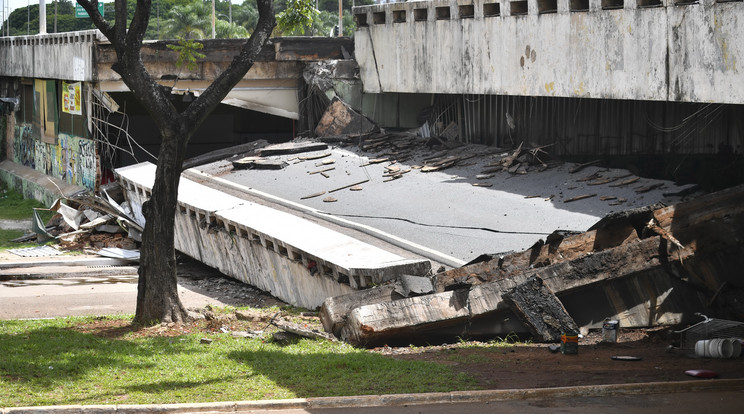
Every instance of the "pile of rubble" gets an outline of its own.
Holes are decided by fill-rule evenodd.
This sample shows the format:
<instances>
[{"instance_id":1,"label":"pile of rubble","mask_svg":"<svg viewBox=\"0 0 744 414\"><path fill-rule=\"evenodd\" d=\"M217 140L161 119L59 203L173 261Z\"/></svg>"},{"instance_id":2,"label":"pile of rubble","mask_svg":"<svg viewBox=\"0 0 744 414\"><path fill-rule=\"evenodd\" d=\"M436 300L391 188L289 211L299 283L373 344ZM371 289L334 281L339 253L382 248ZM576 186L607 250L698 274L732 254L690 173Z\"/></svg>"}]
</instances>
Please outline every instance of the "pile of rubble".
<instances>
[{"instance_id":1,"label":"pile of rubble","mask_svg":"<svg viewBox=\"0 0 744 414\"><path fill-rule=\"evenodd\" d=\"M132 214L117 183L104 187L101 191L104 197L86 194L79 194L63 201L58 199L47 209L36 208L33 213L32 224L32 232L12 241L17 242L25 242L36 241L40 243L55 239L62 250L98 253L105 249L104 255L112 251L121 252L132 252L136 250L143 228L132 218ZM51 215L51 218L45 221L42 217Z\"/></svg>"},{"instance_id":2,"label":"pile of rubble","mask_svg":"<svg viewBox=\"0 0 744 414\"><path fill-rule=\"evenodd\" d=\"M343 340L358 346L419 342L444 337L477 337L525 333L537 341L556 342L562 333L601 327L602 320L617 319L623 328L682 324L694 312L705 312L744 321L744 282L740 275L744 251L744 185L671 206L654 206L610 214L585 233L555 233L525 251L497 256L485 255L465 266L441 272L429 278L403 277L396 282L328 299L323 304L320 315L325 329Z\"/></svg>"}]
</instances>

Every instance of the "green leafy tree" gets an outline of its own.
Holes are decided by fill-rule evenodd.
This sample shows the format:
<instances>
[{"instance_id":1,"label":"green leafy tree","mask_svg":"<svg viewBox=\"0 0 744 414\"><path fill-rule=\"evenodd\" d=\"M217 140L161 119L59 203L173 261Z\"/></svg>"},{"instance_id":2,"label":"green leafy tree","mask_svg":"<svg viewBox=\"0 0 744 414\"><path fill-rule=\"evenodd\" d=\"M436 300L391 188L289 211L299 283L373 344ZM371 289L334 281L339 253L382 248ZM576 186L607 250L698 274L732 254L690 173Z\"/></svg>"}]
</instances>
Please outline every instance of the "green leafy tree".
<instances>
[{"instance_id":1,"label":"green leafy tree","mask_svg":"<svg viewBox=\"0 0 744 414\"><path fill-rule=\"evenodd\" d=\"M301 35L311 28L313 23L319 17L319 11L315 7L314 0L290 0L288 7L276 15L278 28L283 35Z\"/></svg>"}]
</instances>

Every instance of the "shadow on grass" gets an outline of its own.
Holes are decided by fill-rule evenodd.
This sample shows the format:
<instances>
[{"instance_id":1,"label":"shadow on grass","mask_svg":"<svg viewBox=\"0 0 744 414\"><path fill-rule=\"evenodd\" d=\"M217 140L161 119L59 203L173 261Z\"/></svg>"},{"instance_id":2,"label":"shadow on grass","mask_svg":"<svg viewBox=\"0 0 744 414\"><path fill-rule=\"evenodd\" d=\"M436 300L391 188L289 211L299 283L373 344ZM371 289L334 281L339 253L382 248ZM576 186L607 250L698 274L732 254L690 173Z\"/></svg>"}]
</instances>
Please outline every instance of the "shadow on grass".
<instances>
[{"instance_id":1,"label":"shadow on grass","mask_svg":"<svg viewBox=\"0 0 744 414\"><path fill-rule=\"evenodd\" d=\"M345 349L339 352L332 346L328 347L318 346L313 341L301 340L299 343L275 349L268 347L256 350L231 352L228 357L247 365L256 373L265 376L279 386L290 390L298 397L312 397L402 393L439 392L477 388L476 383L465 374L457 374L449 367L426 361L411 361L399 360L365 351ZM307 346L315 347L312 351L301 351Z\"/></svg>"},{"instance_id":2,"label":"shadow on grass","mask_svg":"<svg viewBox=\"0 0 744 414\"><path fill-rule=\"evenodd\" d=\"M177 342L163 345L169 338L148 338L135 342L119 339L111 339L81 332L68 328L64 322L55 321L56 326L44 326L40 320L40 328L21 332L0 334L0 353L4 356L0 361L0 374L3 379L42 388L51 387L63 381L75 381L94 371L109 369L113 371L146 369L153 366L149 358L155 352L163 354L179 354L192 352L185 343ZM13 325L27 326L29 321L0 321L4 332L13 331ZM124 327L116 330L123 332L128 329Z\"/></svg>"}]
</instances>

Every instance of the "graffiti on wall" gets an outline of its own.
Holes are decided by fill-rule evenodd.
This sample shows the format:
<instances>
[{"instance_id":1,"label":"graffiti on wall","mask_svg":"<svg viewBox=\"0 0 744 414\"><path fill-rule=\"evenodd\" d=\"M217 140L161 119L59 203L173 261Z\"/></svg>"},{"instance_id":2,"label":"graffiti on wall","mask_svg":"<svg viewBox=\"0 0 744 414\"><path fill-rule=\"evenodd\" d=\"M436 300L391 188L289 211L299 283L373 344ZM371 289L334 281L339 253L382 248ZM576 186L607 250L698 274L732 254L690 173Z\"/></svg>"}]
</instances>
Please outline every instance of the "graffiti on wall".
<instances>
[{"instance_id":1,"label":"graffiti on wall","mask_svg":"<svg viewBox=\"0 0 744 414\"><path fill-rule=\"evenodd\" d=\"M20 164L33 168L47 175L55 177L70 183L94 190L96 184L97 168L95 144L92 140L64 134L59 134L57 144L47 144L32 136L30 124L25 124L16 128L13 146L13 161Z\"/></svg>"},{"instance_id":2,"label":"graffiti on wall","mask_svg":"<svg viewBox=\"0 0 744 414\"><path fill-rule=\"evenodd\" d=\"M36 144L37 140L33 138L31 125L22 125L15 128L15 133L13 149L13 161L22 165L35 168Z\"/></svg>"}]
</instances>

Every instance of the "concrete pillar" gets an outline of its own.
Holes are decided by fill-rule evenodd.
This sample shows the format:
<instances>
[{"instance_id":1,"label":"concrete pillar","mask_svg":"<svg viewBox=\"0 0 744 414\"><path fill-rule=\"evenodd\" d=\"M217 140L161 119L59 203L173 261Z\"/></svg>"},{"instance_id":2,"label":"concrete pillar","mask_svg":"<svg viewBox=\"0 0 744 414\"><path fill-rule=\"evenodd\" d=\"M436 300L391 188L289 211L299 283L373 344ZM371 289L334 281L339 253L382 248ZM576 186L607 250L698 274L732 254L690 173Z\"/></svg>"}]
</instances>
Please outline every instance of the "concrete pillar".
<instances>
[{"instance_id":1,"label":"concrete pillar","mask_svg":"<svg viewBox=\"0 0 744 414\"><path fill-rule=\"evenodd\" d=\"M40 0L39 7L39 34L45 34L47 33L46 26L46 7L45 0Z\"/></svg>"}]
</instances>

